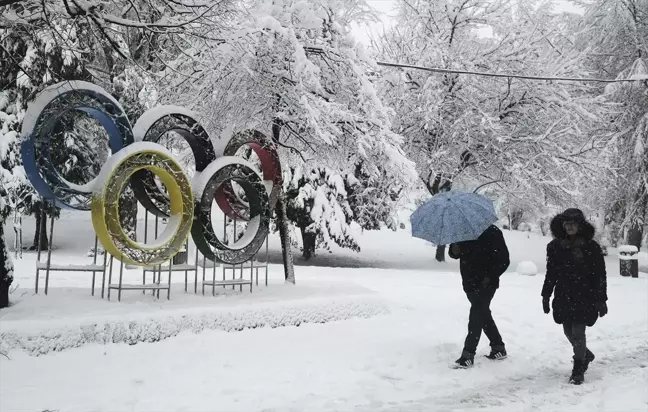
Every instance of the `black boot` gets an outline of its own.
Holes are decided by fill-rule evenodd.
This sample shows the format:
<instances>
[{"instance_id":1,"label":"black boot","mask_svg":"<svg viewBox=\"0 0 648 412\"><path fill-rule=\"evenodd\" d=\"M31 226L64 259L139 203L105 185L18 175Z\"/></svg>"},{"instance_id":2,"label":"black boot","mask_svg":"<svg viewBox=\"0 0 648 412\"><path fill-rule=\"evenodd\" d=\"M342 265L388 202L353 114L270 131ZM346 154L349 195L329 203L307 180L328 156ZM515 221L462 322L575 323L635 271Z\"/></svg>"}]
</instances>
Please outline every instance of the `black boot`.
<instances>
[{"instance_id":1,"label":"black boot","mask_svg":"<svg viewBox=\"0 0 648 412\"><path fill-rule=\"evenodd\" d=\"M574 359L573 371L569 381L570 384L581 385L584 381L585 365L586 361Z\"/></svg>"},{"instance_id":2,"label":"black boot","mask_svg":"<svg viewBox=\"0 0 648 412\"><path fill-rule=\"evenodd\" d=\"M455 361L455 367L460 368L470 368L475 365L474 364L474 355L469 354L465 352L463 352L461 357Z\"/></svg>"},{"instance_id":3,"label":"black boot","mask_svg":"<svg viewBox=\"0 0 648 412\"><path fill-rule=\"evenodd\" d=\"M487 358L491 360L503 360L507 358L507 353L505 349L498 350L492 349L490 354L485 356Z\"/></svg>"},{"instance_id":4,"label":"black boot","mask_svg":"<svg viewBox=\"0 0 648 412\"><path fill-rule=\"evenodd\" d=\"M586 353L584 365L584 372L586 372L588 370L589 364L595 360L595 355L588 349Z\"/></svg>"}]
</instances>

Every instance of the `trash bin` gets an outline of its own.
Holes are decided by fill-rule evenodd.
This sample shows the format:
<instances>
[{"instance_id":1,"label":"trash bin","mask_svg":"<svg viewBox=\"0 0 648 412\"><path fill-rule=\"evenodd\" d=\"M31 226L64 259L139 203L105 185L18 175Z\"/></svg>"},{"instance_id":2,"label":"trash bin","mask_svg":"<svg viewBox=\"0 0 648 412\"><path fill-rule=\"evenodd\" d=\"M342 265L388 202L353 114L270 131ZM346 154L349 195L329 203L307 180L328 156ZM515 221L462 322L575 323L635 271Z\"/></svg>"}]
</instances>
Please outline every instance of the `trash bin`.
<instances>
[{"instance_id":1,"label":"trash bin","mask_svg":"<svg viewBox=\"0 0 648 412\"><path fill-rule=\"evenodd\" d=\"M628 277L638 278L638 256L639 250L636 246L630 245L621 245L619 249L620 272L621 276Z\"/></svg>"}]
</instances>

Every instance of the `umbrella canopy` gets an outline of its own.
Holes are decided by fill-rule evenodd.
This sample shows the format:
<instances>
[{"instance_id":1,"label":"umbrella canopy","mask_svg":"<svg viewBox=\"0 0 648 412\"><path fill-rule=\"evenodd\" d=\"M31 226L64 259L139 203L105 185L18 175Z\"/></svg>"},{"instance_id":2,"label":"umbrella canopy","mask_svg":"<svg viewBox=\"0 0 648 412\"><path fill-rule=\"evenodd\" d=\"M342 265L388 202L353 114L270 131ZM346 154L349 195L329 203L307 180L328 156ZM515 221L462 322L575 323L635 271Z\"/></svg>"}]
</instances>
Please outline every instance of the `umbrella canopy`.
<instances>
[{"instance_id":1,"label":"umbrella canopy","mask_svg":"<svg viewBox=\"0 0 648 412\"><path fill-rule=\"evenodd\" d=\"M412 235L438 245L444 245L477 239L487 228L498 220L492 201L478 194L456 191L450 191L435 195L421 206L411 215L410 220L412 228Z\"/></svg>"}]
</instances>

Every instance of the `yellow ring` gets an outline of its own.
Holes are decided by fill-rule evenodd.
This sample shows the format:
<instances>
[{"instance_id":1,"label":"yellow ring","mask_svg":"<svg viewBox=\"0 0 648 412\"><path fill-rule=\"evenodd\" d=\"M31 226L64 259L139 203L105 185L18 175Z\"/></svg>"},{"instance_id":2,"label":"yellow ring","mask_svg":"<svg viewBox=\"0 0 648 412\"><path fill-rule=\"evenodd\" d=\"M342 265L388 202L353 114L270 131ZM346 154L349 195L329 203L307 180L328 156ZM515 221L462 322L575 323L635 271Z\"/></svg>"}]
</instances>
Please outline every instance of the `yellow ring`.
<instances>
[{"instance_id":1,"label":"yellow ring","mask_svg":"<svg viewBox=\"0 0 648 412\"><path fill-rule=\"evenodd\" d=\"M102 186L93 196L91 205L93 226L100 241L108 253L125 263L142 266L161 264L173 258L179 251L185 242L190 232L193 220L194 205L191 184L183 169L163 147L154 143L142 142L131 146L142 146L140 150L135 147L123 154L117 153L103 168L100 174ZM142 244L131 239L123 229L119 216L119 199L128 181L140 170L147 170L157 175L166 187L169 195L170 205L170 216L166 230L162 233L159 239L150 244Z\"/></svg>"}]
</instances>

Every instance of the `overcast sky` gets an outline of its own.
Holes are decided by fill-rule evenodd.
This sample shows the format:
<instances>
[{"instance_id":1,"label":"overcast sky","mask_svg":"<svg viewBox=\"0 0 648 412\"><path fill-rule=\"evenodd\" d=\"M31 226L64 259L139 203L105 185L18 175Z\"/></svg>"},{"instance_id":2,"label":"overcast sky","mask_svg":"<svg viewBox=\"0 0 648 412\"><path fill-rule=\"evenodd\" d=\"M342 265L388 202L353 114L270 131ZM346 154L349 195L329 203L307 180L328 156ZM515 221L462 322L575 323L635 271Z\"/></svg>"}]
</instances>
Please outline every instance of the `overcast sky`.
<instances>
[{"instance_id":1,"label":"overcast sky","mask_svg":"<svg viewBox=\"0 0 648 412\"><path fill-rule=\"evenodd\" d=\"M359 26L355 24L352 27L352 32L357 39L366 45L369 45L369 32L380 32L382 25L388 27L390 23L390 15L393 14L393 9L395 4L395 0L367 0L367 3L377 10L381 15L381 22L372 24L369 27L365 26ZM565 11L578 13L581 11L567 0L554 0L556 7L555 11Z\"/></svg>"}]
</instances>

